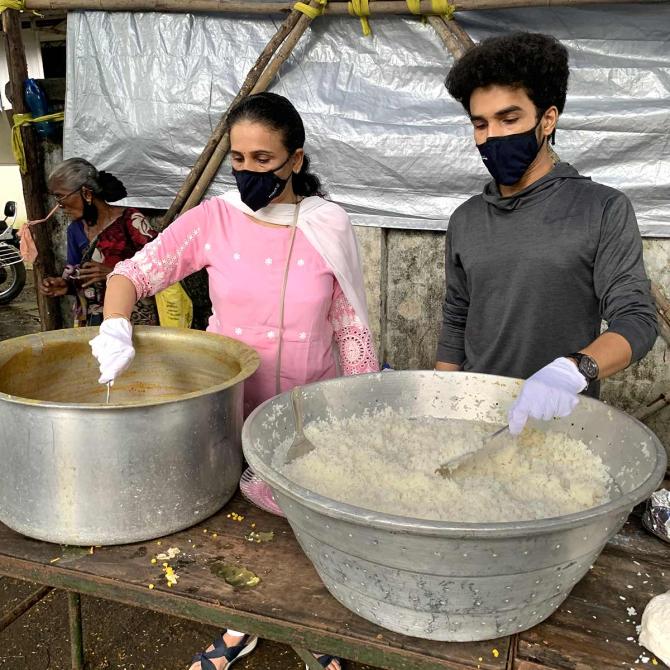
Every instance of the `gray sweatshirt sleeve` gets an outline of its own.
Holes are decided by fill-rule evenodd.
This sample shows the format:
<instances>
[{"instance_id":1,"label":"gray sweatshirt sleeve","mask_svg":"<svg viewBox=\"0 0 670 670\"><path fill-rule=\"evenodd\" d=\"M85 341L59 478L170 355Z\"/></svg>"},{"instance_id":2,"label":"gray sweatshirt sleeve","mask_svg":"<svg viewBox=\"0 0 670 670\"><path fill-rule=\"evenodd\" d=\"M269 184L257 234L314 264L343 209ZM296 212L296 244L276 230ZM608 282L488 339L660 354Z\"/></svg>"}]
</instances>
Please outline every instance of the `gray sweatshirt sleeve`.
<instances>
[{"instance_id":1,"label":"gray sweatshirt sleeve","mask_svg":"<svg viewBox=\"0 0 670 670\"><path fill-rule=\"evenodd\" d=\"M466 324L469 307L469 297L465 273L462 266L455 257L452 240L451 226L447 231L445 252L446 256L445 270L447 287L445 300L443 306L443 321L437 349L437 361L461 365L465 359L464 341Z\"/></svg>"},{"instance_id":2,"label":"gray sweatshirt sleeve","mask_svg":"<svg viewBox=\"0 0 670 670\"><path fill-rule=\"evenodd\" d=\"M632 348L632 362L641 359L652 347L658 334L656 312L643 262L642 243L632 205L625 195L618 193L607 200L604 209L594 267L594 289L600 304L601 317L608 323L608 331L617 333L625 338Z\"/></svg>"}]
</instances>

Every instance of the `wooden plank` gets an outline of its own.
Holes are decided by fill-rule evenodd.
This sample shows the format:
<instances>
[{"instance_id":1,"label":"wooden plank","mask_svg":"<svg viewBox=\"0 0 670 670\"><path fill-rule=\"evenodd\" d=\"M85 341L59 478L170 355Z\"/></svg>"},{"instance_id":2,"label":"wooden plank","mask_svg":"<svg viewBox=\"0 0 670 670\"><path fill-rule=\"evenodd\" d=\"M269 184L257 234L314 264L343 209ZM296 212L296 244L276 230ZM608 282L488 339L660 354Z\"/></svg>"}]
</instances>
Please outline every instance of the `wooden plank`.
<instances>
[{"instance_id":1,"label":"wooden plank","mask_svg":"<svg viewBox=\"0 0 670 670\"><path fill-rule=\"evenodd\" d=\"M422 640L393 633L364 620L337 603L326 590L308 559L301 551L286 521L265 513L236 498L220 513L192 529L152 542L94 549L92 556L86 549L65 548L25 538L0 524L0 573L138 606L213 625L227 625L295 646L322 651L379 667L401 670L462 669L503 670L510 647L508 639L475 643L453 644ZM254 589L234 589L211 571L212 565L218 561L244 566L262 578L261 583ZM171 588L165 584L160 561L152 565L151 558L170 547L178 547L182 552L178 560L169 561L179 576L178 584ZM275 533L274 541L258 544L244 538L252 529ZM233 511L245 517L241 523L226 516ZM496 659L491 652L494 648L500 653Z\"/></svg>"}]
</instances>

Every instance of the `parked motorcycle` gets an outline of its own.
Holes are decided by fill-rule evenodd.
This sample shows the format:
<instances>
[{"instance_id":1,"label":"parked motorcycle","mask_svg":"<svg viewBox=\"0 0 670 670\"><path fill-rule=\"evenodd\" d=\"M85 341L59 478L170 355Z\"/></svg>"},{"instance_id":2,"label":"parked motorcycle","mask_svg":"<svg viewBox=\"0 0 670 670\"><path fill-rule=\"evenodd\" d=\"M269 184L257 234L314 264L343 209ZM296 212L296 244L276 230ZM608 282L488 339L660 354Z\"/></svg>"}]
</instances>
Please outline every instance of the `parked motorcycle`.
<instances>
[{"instance_id":1,"label":"parked motorcycle","mask_svg":"<svg viewBox=\"0 0 670 670\"><path fill-rule=\"evenodd\" d=\"M6 220L16 217L16 202L8 201L4 209L4 219L0 221L0 305L9 303L21 293L26 281L26 270L19 251L19 239L17 231Z\"/></svg>"}]
</instances>

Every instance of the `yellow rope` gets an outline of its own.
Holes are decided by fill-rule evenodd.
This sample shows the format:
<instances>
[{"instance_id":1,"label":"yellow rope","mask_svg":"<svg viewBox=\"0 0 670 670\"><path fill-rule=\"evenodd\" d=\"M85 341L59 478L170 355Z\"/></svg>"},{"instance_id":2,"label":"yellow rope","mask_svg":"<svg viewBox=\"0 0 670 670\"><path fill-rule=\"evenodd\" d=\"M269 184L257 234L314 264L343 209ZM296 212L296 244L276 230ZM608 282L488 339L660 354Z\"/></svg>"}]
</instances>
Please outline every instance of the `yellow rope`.
<instances>
[{"instance_id":1,"label":"yellow rope","mask_svg":"<svg viewBox=\"0 0 670 670\"><path fill-rule=\"evenodd\" d=\"M362 30L364 36L368 36L371 35L371 30L368 18L370 15L369 4L369 0L349 0L348 5L348 11L350 15L359 17L361 22Z\"/></svg>"},{"instance_id":2,"label":"yellow rope","mask_svg":"<svg viewBox=\"0 0 670 670\"><path fill-rule=\"evenodd\" d=\"M314 19L321 15L323 12L323 7L319 8L315 8L305 3L301 2L296 2L293 7L296 10L308 16L309 18Z\"/></svg>"},{"instance_id":3,"label":"yellow rope","mask_svg":"<svg viewBox=\"0 0 670 670\"><path fill-rule=\"evenodd\" d=\"M420 0L406 0L407 7L411 13L417 15L421 14Z\"/></svg>"},{"instance_id":4,"label":"yellow rope","mask_svg":"<svg viewBox=\"0 0 670 670\"><path fill-rule=\"evenodd\" d=\"M0 0L0 14L7 9L21 10L25 9L25 0Z\"/></svg>"},{"instance_id":5,"label":"yellow rope","mask_svg":"<svg viewBox=\"0 0 670 670\"><path fill-rule=\"evenodd\" d=\"M52 121L56 122L64 120L64 112L60 112L35 118L29 113L23 114L15 114L13 117L14 124L12 130L12 150L15 158L20 169L21 174L25 174L27 170L27 166L23 141L20 129L22 126L33 123Z\"/></svg>"},{"instance_id":6,"label":"yellow rope","mask_svg":"<svg viewBox=\"0 0 670 670\"><path fill-rule=\"evenodd\" d=\"M324 13L328 0L318 0L321 7L317 8L303 2L296 2L293 7L296 10L304 14L313 20Z\"/></svg>"},{"instance_id":7,"label":"yellow rope","mask_svg":"<svg viewBox=\"0 0 670 670\"><path fill-rule=\"evenodd\" d=\"M447 20L451 20L454 18L454 14L456 10L456 6L452 4L447 0L431 0L431 5L433 13L439 15L443 15Z\"/></svg>"}]
</instances>

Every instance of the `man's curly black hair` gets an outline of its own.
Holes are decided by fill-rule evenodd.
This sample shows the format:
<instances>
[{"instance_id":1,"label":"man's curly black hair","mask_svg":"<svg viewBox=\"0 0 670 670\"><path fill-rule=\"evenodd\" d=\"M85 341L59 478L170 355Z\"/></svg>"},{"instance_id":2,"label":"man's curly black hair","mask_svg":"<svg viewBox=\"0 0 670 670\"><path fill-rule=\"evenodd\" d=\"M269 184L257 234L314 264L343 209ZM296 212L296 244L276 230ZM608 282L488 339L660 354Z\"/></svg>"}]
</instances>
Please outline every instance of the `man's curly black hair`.
<instances>
[{"instance_id":1,"label":"man's curly black hair","mask_svg":"<svg viewBox=\"0 0 670 670\"><path fill-rule=\"evenodd\" d=\"M555 104L561 114L565 104L569 73L567 49L554 37L538 33L516 32L504 36L486 39L464 54L452 67L446 79L446 86L450 94L470 113L470 98L476 88L498 85L523 88L538 110L542 112Z\"/></svg>"}]
</instances>

